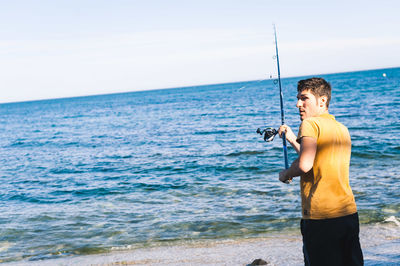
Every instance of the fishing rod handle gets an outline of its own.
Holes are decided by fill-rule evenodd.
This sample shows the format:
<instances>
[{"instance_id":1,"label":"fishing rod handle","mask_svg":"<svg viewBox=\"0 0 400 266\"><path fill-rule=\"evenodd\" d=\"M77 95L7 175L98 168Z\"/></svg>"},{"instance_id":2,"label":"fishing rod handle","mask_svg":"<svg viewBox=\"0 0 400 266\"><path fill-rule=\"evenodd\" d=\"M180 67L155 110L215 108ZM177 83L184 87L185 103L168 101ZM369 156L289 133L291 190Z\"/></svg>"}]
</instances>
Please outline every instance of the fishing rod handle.
<instances>
[{"instance_id":1,"label":"fishing rod handle","mask_svg":"<svg viewBox=\"0 0 400 266\"><path fill-rule=\"evenodd\" d=\"M283 148L284 153L285 169L288 169L289 167L288 159L287 148L286 137L285 132L282 132Z\"/></svg>"}]
</instances>

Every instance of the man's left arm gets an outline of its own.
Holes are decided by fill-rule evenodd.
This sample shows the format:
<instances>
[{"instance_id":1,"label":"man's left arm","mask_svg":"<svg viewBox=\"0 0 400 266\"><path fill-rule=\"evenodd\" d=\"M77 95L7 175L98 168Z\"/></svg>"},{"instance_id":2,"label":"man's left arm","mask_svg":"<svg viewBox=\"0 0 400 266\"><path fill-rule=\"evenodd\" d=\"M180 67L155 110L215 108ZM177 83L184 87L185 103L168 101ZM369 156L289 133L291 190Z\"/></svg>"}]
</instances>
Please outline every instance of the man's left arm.
<instances>
[{"instance_id":1,"label":"man's left arm","mask_svg":"<svg viewBox=\"0 0 400 266\"><path fill-rule=\"evenodd\" d=\"M317 140L312 137L302 137L301 140L299 157L292 163L289 169L282 170L279 174L279 180L283 182L291 181L293 177L302 175L306 173L312 169L317 149Z\"/></svg>"}]
</instances>

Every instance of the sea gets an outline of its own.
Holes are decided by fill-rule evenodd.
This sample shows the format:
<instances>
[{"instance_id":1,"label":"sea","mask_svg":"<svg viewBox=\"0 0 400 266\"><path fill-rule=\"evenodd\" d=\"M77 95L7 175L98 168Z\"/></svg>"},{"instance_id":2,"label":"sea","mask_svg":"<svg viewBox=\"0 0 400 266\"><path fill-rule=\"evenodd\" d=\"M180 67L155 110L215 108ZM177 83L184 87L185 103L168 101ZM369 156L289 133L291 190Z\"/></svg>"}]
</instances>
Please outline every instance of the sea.
<instances>
[{"instance_id":1,"label":"sea","mask_svg":"<svg viewBox=\"0 0 400 266\"><path fill-rule=\"evenodd\" d=\"M278 173L285 167L281 140L278 136L271 142L266 142L256 132L257 128L273 127L277 129L281 124L279 90L274 79L251 81L103 95L0 104L0 262L36 261L149 247L218 239L250 239L277 233L298 232L301 215L300 195L298 178L288 185L278 181ZM394 233L387 240L390 248L369 254L371 266L375 257L381 255L389 263L400 262L400 198L400 67L354 72L319 75L331 83L333 89L329 112L349 129L352 141L350 180L358 208L361 227L378 225L390 227ZM296 133L300 122L296 107L297 81L308 77L283 78L282 83L284 101L285 121ZM288 153L290 162L296 158L296 152L289 146ZM371 230L370 241L376 239Z\"/></svg>"}]
</instances>

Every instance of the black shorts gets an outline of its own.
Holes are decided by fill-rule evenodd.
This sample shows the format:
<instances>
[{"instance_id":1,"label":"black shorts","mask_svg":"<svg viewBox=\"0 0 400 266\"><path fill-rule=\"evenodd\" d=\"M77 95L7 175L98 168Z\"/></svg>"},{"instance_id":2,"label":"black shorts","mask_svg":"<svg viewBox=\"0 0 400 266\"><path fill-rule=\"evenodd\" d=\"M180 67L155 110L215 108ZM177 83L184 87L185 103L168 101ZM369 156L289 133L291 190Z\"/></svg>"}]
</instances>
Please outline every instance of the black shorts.
<instances>
[{"instance_id":1,"label":"black shorts","mask_svg":"<svg viewBox=\"0 0 400 266\"><path fill-rule=\"evenodd\" d=\"M334 266L349 265L363 265L363 256L359 241L359 224L358 213L337 218L317 220L307 219L301 219L301 231L303 238L303 250L305 265L316 266L325 266L330 265Z\"/></svg>"}]
</instances>

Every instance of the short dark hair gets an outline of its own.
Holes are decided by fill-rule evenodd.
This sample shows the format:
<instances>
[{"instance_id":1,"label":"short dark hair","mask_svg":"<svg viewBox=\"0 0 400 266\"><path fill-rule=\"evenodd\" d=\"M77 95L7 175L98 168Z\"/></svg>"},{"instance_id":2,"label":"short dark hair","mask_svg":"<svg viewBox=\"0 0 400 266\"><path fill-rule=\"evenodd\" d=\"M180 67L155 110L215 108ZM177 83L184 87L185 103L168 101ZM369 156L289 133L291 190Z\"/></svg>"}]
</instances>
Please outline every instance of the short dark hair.
<instances>
[{"instance_id":1,"label":"short dark hair","mask_svg":"<svg viewBox=\"0 0 400 266\"><path fill-rule=\"evenodd\" d=\"M331 85L327 81L322 78L318 78L314 77L313 78L305 79L306 80L301 80L298 82L297 91L301 92L305 90L310 90L311 93L318 98L322 96L326 96L327 98L326 107L329 107L329 103L331 99Z\"/></svg>"}]
</instances>

